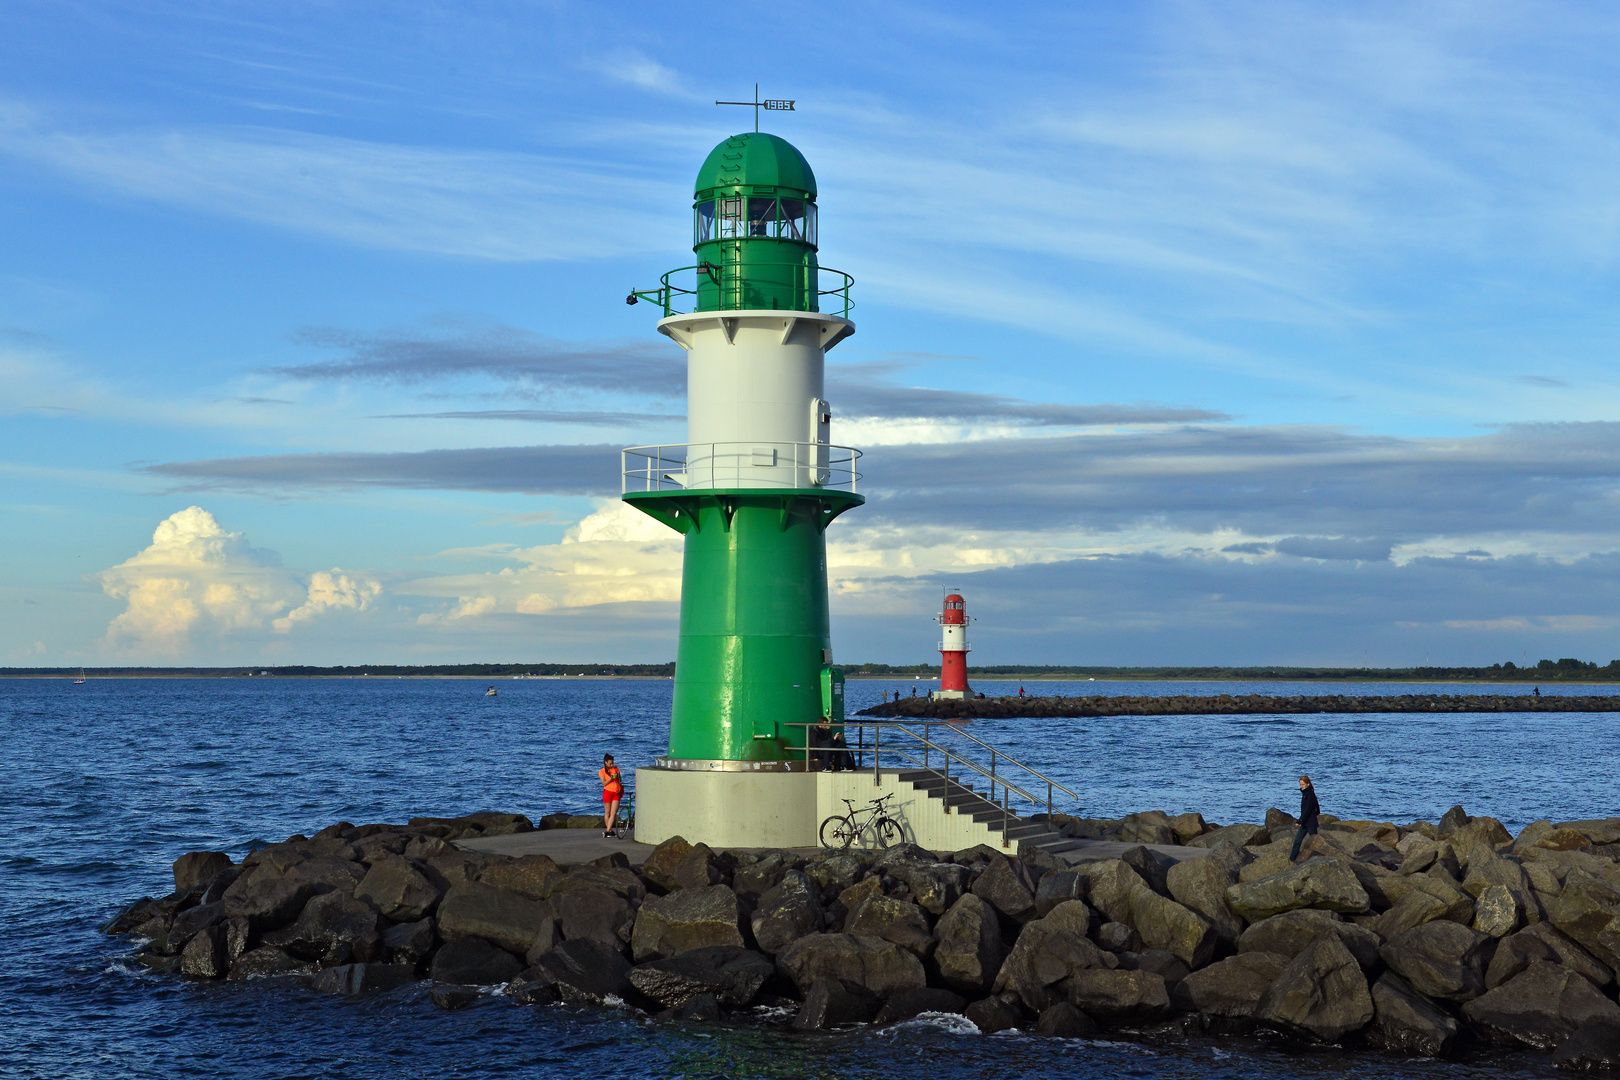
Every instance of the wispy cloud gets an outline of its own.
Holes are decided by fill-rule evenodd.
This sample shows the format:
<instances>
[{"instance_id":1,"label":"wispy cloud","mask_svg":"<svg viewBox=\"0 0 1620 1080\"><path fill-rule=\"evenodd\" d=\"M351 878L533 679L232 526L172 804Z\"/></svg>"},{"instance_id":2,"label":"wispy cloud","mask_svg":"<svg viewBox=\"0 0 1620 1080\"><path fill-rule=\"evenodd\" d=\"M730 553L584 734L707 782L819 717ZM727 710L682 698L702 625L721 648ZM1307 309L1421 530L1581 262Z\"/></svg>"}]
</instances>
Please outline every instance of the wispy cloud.
<instances>
[{"instance_id":1,"label":"wispy cloud","mask_svg":"<svg viewBox=\"0 0 1620 1080\"><path fill-rule=\"evenodd\" d=\"M680 247L685 222L655 208L681 205L687 195L678 186L586 158L389 144L279 129L243 127L102 131L76 129L29 106L0 100L0 154L27 161L77 181L128 196L327 237L362 246L497 261L583 260Z\"/></svg>"}]
</instances>

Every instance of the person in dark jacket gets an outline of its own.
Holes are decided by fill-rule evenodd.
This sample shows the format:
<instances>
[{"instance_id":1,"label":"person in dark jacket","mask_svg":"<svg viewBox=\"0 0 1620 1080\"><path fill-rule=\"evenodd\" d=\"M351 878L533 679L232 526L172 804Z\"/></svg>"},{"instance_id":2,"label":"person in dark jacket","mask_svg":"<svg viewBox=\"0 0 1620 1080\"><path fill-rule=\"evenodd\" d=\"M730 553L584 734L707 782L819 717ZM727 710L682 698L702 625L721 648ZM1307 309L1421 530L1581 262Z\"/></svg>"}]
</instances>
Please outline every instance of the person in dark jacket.
<instances>
[{"instance_id":1,"label":"person in dark jacket","mask_svg":"<svg viewBox=\"0 0 1620 1080\"><path fill-rule=\"evenodd\" d=\"M1299 786L1302 794L1298 829L1290 856L1291 862L1297 859L1305 836L1309 834L1314 837L1318 833L1319 804L1310 777L1302 774L1299 778Z\"/></svg>"}]
</instances>

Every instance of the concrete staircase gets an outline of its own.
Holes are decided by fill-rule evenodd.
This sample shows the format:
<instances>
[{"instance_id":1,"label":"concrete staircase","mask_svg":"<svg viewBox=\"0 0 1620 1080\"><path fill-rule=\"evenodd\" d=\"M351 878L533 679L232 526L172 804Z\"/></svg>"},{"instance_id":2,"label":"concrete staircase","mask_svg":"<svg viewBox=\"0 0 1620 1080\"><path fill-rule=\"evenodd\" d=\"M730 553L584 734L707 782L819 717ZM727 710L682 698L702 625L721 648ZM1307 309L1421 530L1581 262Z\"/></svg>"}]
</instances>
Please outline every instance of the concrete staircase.
<instances>
[{"instance_id":1,"label":"concrete staircase","mask_svg":"<svg viewBox=\"0 0 1620 1080\"><path fill-rule=\"evenodd\" d=\"M1046 814L1022 816L1000 805L975 788L927 769L900 770L895 777L932 804L937 802L939 813L970 820L985 833L983 842L993 847L1024 853L1040 850L1057 858L1082 846L1079 842L1061 835L1045 821Z\"/></svg>"}]
</instances>

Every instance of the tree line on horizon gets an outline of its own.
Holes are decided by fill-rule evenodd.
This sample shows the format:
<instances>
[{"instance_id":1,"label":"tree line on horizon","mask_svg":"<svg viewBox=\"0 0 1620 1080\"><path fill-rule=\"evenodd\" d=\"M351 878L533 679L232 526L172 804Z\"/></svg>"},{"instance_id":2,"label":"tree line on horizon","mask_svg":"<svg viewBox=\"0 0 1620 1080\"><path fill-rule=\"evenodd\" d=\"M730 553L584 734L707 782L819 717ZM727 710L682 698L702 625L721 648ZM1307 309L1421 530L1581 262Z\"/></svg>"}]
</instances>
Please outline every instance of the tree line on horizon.
<instances>
[{"instance_id":1,"label":"tree line on horizon","mask_svg":"<svg viewBox=\"0 0 1620 1080\"><path fill-rule=\"evenodd\" d=\"M1422 666L1405 668L1249 666L1164 666L987 665L968 668L969 676L984 679L999 676L1030 678L1155 678L1197 680L1214 680L1525 681L1620 681L1620 659L1604 665L1572 658L1542 659L1534 665L1519 666L1510 661L1483 667ZM513 663L401 665L285 665L242 667L153 667L119 666L84 669L76 667L0 668L0 677L67 677L84 670L97 677L417 677L450 676L502 678L527 677L673 677L674 662L658 664L535 664ZM935 677L940 672L937 664L896 665L871 663L841 665L848 676Z\"/></svg>"}]
</instances>

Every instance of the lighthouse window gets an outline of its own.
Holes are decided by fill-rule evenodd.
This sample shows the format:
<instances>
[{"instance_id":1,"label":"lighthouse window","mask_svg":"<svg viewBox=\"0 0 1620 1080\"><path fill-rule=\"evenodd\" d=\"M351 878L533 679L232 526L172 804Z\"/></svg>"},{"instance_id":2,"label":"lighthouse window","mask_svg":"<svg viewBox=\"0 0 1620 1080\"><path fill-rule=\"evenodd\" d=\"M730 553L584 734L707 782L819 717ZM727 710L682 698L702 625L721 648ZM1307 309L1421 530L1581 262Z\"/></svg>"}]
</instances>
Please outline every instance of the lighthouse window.
<instances>
[{"instance_id":1,"label":"lighthouse window","mask_svg":"<svg viewBox=\"0 0 1620 1080\"><path fill-rule=\"evenodd\" d=\"M749 198L749 235L755 237L775 236L777 227L777 200L773 198L756 198Z\"/></svg>"},{"instance_id":2,"label":"lighthouse window","mask_svg":"<svg viewBox=\"0 0 1620 1080\"><path fill-rule=\"evenodd\" d=\"M805 201L796 199L784 199L779 201L781 206L781 217L780 234L782 238L800 241L804 240L805 222Z\"/></svg>"},{"instance_id":3,"label":"lighthouse window","mask_svg":"<svg viewBox=\"0 0 1620 1080\"><path fill-rule=\"evenodd\" d=\"M695 209L695 243L700 244L715 239L715 205L713 200L699 204Z\"/></svg>"},{"instance_id":4,"label":"lighthouse window","mask_svg":"<svg viewBox=\"0 0 1620 1080\"><path fill-rule=\"evenodd\" d=\"M740 198L718 200L719 235L720 239L733 239L744 236L744 199Z\"/></svg>"}]
</instances>

